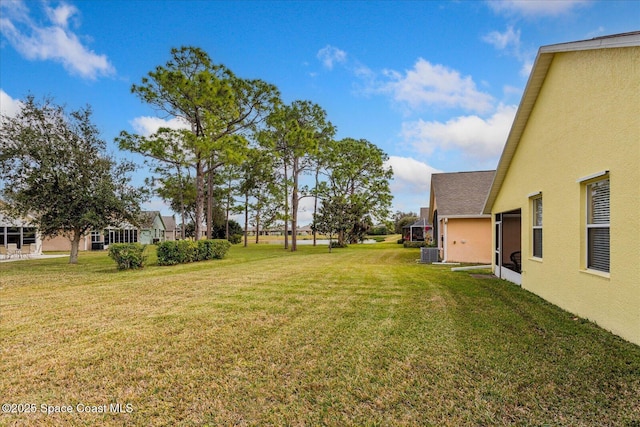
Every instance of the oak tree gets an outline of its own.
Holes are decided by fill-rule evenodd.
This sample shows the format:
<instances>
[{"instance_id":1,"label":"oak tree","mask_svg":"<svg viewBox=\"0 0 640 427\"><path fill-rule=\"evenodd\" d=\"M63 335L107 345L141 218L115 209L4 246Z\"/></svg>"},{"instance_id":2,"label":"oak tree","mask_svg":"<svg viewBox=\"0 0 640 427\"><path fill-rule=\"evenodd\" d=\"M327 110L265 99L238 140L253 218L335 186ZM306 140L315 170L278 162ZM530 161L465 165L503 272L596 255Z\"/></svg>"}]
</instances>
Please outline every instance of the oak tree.
<instances>
[{"instance_id":1,"label":"oak tree","mask_svg":"<svg viewBox=\"0 0 640 427\"><path fill-rule=\"evenodd\" d=\"M66 113L63 107L55 104L49 99L39 102L29 95L15 117L3 116L0 131L0 179L4 184L2 194L7 203L2 205L10 216L31 218L32 223L43 237L66 236L71 242L70 264L77 264L80 239L90 230L101 230L108 226L119 226L125 221L135 225L139 216L139 205L144 199L145 191L130 184L130 174L136 167L129 161L117 161L106 154L106 142L100 138L98 129L91 121L92 109L88 107Z\"/></svg>"}]
</instances>

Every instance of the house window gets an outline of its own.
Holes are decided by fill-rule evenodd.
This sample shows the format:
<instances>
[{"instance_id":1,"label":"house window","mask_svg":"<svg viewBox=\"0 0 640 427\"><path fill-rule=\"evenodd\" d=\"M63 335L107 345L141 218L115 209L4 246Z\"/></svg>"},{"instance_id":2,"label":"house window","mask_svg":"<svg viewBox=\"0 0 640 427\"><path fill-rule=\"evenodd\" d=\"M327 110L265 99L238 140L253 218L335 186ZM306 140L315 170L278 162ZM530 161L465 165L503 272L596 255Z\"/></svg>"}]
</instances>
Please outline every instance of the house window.
<instances>
[{"instance_id":1,"label":"house window","mask_svg":"<svg viewBox=\"0 0 640 427\"><path fill-rule=\"evenodd\" d=\"M610 185L609 178L586 184L587 212L586 235L587 249L587 268L605 272L610 272Z\"/></svg>"},{"instance_id":2,"label":"house window","mask_svg":"<svg viewBox=\"0 0 640 427\"><path fill-rule=\"evenodd\" d=\"M533 257L542 258L543 227L543 209L542 196L538 195L532 199L532 219L533 217L532 226L532 253Z\"/></svg>"},{"instance_id":3,"label":"house window","mask_svg":"<svg viewBox=\"0 0 640 427\"><path fill-rule=\"evenodd\" d=\"M92 231L91 234L91 242L94 243L100 242L100 232L98 231Z\"/></svg>"},{"instance_id":4,"label":"house window","mask_svg":"<svg viewBox=\"0 0 640 427\"><path fill-rule=\"evenodd\" d=\"M36 228L29 227L25 227L24 229L23 227L23 244L35 244L36 242Z\"/></svg>"}]
</instances>

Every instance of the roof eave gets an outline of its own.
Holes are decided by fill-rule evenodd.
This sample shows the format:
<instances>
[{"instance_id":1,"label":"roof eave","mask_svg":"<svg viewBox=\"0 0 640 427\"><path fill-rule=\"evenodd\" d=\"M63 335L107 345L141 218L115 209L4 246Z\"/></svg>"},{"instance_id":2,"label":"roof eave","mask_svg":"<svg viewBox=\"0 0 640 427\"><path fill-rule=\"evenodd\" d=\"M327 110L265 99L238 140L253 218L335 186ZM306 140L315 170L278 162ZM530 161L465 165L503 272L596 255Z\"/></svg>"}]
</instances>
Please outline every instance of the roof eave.
<instances>
[{"instance_id":1,"label":"roof eave","mask_svg":"<svg viewBox=\"0 0 640 427\"><path fill-rule=\"evenodd\" d=\"M511 162L545 79L555 53L608 48L618 48L636 46L640 45L640 32L628 33L574 42L543 46L539 50L526 86L519 106L497 167L493 182L484 205L483 214L490 214Z\"/></svg>"}]
</instances>

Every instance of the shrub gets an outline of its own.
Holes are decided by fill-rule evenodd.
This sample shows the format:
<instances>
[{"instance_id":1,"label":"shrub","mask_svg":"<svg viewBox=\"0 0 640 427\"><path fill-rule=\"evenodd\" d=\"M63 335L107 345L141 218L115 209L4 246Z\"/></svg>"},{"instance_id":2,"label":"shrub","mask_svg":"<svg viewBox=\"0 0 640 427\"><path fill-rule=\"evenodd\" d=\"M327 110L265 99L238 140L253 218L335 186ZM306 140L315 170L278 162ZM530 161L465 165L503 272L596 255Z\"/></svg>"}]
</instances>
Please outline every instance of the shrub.
<instances>
[{"instance_id":1,"label":"shrub","mask_svg":"<svg viewBox=\"0 0 640 427\"><path fill-rule=\"evenodd\" d=\"M226 240L221 239L219 240L210 240L211 244L212 259L223 259L226 254L231 247L231 243Z\"/></svg>"},{"instance_id":2,"label":"shrub","mask_svg":"<svg viewBox=\"0 0 640 427\"><path fill-rule=\"evenodd\" d=\"M386 235L388 234L388 230L386 226L383 225L383 226L374 227L369 233L371 235Z\"/></svg>"},{"instance_id":3,"label":"shrub","mask_svg":"<svg viewBox=\"0 0 640 427\"><path fill-rule=\"evenodd\" d=\"M343 243L342 245L339 241L331 241L331 248L344 248L348 247L347 243Z\"/></svg>"},{"instance_id":4,"label":"shrub","mask_svg":"<svg viewBox=\"0 0 640 427\"><path fill-rule=\"evenodd\" d=\"M426 247L427 245L427 243L423 241L412 241L414 242L409 241L405 241L404 243L404 247L407 248L417 248Z\"/></svg>"},{"instance_id":5,"label":"shrub","mask_svg":"<svg viewBox=\"0 0 640 427\"><path fill-rule=\"evenodd\" d=\"M188 240L178 240L177 243L177 259L178 263L188 263L193 262L197 260L198 245L196 241Z\"/></svg>"},{"instance_id":6,"label":"shrub","mask_svg":"<svg viewBox=\"0 0 640 427\"><path fill-rule=\"evenodd\" d=\"M118 270L135 269L143 268L146 261L146 256L144 252L146 246L138 243L118 243L109 245L109 257L113 259L116 262Z\"/></svg>"},{"instance_id":7,"label":"shrub","mask_svg":"<svg viewBox=\"0 0 640 427\"><path fill-rule=\"evenodd\" d=\"M174 265L179 263L178 248L177 241L165 241L157 245L157 261L158 265Z\"/></svg>"},{"instance_id":8,"label":"shrub","mask_svg":"<svg viewBox=\"0 0 640 427\"><path fill-rule=\"evenodd\" d=\"M397 244L404 244L405 240L403 239L398 239L397 242Z\"/></svg>"},{"instance_id":9,"label":"shrub","mask_svg":"<svg viewBox=\"0 0 640 427\"><path fill-rule=\"evenodd\" d=\"M240 234L233 234L228 239L231 244L238 244L242 242L242 235Z\"/></svg>"},{"instance_id":10,"label":"shrub","mask_svg":"<svg viewBox=\"0 0 640 427\"><path fill-rule=\"evenodd\" d=\"M231 245L227 240L201 240L197 241L185 240L167 241L159 244L157 250L157 259L158 265L173 265L213 259L220 259L224 257Z\"/></svg>"}]
</instances>

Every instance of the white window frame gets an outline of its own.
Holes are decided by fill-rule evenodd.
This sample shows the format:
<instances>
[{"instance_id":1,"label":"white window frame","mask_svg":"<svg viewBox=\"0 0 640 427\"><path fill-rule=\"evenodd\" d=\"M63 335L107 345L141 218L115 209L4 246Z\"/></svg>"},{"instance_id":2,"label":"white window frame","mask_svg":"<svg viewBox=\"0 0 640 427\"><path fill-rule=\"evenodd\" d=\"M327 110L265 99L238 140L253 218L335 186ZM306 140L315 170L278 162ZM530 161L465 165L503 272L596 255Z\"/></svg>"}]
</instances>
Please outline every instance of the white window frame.
<instances>
[{"instance_id":1,"label":"white window frame","mask_svg":"<svg viewBox=\"0 0 640 427\"><path fill-rule=\"evenodd\" d=\"M544 240L543 235L543 217L544 213L543 206L542 193L538 192L530 196L532 217L531 224L532 231L531 238L531 254L533 258L539 259L543 259L543 244ZM539 232L540 238L540 254L536 254L535 247L536 249L535 238L537 229L541 231ZM540 222L541 223L537 224L537 220L538 218L536 209L538 201L540 204L541 214L540 218Z\"/></svg>"},{"instance_id":2,"label":"white window frame","mask_svg":"<svg viewBox=\"0 0 640 427\"><path fill-rule=\"evenodd\" d=\"M586 212L585 243L585 256L586 254L585 265L588 270L595 271L601 273L610 274L610 178L608 174L602 174L596 179L584 183L585 187ZM591 262L593 251L590 238L593 230L604 230L605 228L608 232L608 245L607 264L606 269ZM597 185L600 185L606 182L609 189L609 194L607 200L607 222L595 221L591 221L593 208L592 203L592 188Z\"/></svg>"}]
</instances>

